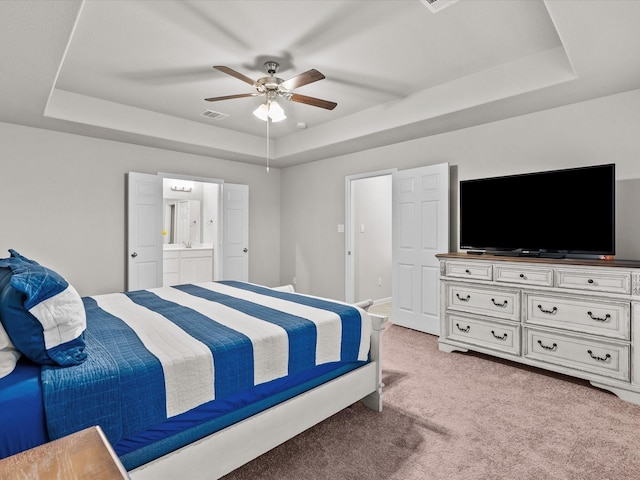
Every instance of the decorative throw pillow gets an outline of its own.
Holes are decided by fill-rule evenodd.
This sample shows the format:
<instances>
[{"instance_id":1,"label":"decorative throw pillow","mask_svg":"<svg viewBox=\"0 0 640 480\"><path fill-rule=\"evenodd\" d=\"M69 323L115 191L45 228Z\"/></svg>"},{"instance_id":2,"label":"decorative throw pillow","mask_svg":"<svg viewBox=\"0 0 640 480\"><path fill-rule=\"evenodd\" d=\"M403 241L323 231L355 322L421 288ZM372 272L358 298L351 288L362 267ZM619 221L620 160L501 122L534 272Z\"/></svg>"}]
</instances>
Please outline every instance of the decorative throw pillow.
<instances>
[{"instance_id":1,"label":"decorative throw pillow","mask_svg":"<svg viewBox=\"0 0 640 480\"><path fill-rule=\"evenodd\" d=\"M65 366L77 365L86 359L84 332L86 325L86 316L83 303L78 293L62 276L30 259L25 258L13 250L9 250L11 257L6 259L0 259L0 268L9 267L13 273L9 285L6 285L0 294L0 315L6 331L16 348L35 363Z\"/></svg>"},{"instance_id":2,"label":"decorative throw pillow","mask_svg":"<svg viewBox=\"0 0 640 480\"><path fill-rule=\"evenodd\" d=\"M5 330L1 322L2 319L0 314L0 379L10 374L15 368L17 361L21 355L21 354L12 343ZM9 283L13 272L8 268L0 268L0 294Z\"/></svg>"}]
</instances>

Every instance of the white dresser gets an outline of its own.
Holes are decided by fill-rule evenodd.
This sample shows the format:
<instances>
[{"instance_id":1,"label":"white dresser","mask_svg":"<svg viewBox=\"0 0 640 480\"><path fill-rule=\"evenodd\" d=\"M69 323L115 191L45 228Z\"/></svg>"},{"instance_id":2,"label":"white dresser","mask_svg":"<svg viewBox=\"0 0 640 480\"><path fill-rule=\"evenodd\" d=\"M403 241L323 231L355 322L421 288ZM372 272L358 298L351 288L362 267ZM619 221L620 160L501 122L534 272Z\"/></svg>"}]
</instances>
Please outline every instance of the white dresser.
<instances>
[{"instance_id":1,"label":"white dresser","mask_svg":"<svg viewBox=\"0 0 640 480\"><path fill-rule=\"evenodd\" d=\"M523 257L511 257L451 253L437 255L440 261L441 293L441 322L439 349L446 352L472 350L588 380L595 386L609 390L625 400L640 404L640 348L633 348L640 345L640 262L570 259L555 260Z\"/></svg>"}]
</instances>

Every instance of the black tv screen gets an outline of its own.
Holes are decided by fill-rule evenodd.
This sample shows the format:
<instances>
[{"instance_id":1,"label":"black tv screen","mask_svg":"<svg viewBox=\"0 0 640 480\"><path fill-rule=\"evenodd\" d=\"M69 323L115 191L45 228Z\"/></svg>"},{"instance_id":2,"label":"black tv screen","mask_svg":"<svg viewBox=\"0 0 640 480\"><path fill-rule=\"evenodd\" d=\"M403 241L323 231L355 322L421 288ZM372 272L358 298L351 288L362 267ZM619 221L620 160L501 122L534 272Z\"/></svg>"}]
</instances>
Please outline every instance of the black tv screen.
<instances>
[{"instance_id":1,"label":"black tv screen","mask_svg":"<svg viewBox=\"0 0 640 480\"><path fill-rule=\"evenodd\" d=\"M505 252L516 251L534 254L555 253L560 254L615 255L615 164L608 164L578 168L460 181L460 249L473 249Z\"/></svg>"}]
</instances>

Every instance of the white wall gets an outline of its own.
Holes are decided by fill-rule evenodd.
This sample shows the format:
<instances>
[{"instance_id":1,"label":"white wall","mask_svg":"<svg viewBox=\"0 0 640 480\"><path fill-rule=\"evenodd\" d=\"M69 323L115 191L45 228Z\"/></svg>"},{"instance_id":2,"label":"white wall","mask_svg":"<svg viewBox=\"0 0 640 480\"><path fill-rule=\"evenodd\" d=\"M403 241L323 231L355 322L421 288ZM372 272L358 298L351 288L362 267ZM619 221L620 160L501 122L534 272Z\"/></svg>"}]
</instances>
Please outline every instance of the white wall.
<instances>
[{"instance_id":1,"label":"white wall","mask_svg":"<svg viewBox=\"0 0 640 480\"><path fill-rule=\"evenodd\" d=\"M125 248L126 244L125 220L126 216L126 172L131 171L147 173L165 172L223 179L228 182L248 184L250 193L250 281L274 286L279 283L280 225L280 170L272 168L270 173L260 167L206 157L8 124L0 122L0 257L6 257L9 247L59 272L83 295L90 295L125 290L126 270Z\"/></svg>"},{"instance_id":2,"label":"white wall","mask_svg":"<svg viewBox=\"0 0 640 480\"><path fill-rule=\"evenodd\" d=\"M640 89L629 92L430 137L287 168L282 170L282 210L281 283L289 283L296 277L298 291L340 299L344 298L344 234L337 232L336 224L344 224L344 176L396 167L402 169L447 162L451 169L451 250L457 250L457 180L606 163L616 163L617 188L617 258L640 259L640 219L637 213L640 195ZM588 194L573 186L578 194Z\"/></svg>"}]
</instances>

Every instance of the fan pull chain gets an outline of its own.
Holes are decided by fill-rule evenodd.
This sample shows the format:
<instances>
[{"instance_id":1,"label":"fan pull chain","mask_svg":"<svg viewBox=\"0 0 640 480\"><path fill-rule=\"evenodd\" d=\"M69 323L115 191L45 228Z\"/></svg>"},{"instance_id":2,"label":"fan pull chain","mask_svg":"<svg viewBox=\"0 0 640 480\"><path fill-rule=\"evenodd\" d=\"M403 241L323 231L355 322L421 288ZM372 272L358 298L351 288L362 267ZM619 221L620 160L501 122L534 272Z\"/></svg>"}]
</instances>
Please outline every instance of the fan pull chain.
<instances>
[{"instance_id":1,"label":"fan pull chain","mask_svg":"<svg viewBox=\"0 0 640 480\"><path fill-rule=\"evenodd\" d=\"M267 173L269 172L270 152L270 144L269 140L270 136L270 125L271 121L270 117L267 117L266 128L267 128L266 147L266 169Z\"/></svg>"}]
</instances>

